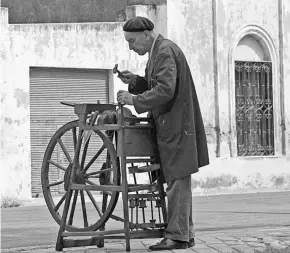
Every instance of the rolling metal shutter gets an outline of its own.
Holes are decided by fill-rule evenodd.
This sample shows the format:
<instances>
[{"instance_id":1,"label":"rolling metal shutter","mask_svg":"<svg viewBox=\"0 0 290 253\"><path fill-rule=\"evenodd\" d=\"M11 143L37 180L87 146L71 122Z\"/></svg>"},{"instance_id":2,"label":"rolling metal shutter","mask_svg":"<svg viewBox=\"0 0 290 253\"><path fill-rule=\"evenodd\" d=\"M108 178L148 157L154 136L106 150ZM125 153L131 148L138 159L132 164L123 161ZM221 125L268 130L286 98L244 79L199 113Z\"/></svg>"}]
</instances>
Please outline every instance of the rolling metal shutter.
<instances>
[{"instance_id":1,"label":"rolling metal shutter","mask_svg":"<svg viewBox=\"0 0 290 253\"><path fill-rule=\"evenodd\" d=\"M31 177L32 195L34 196L42 194L41 181L41 170L42 162L45 150L50 139L57 129L64 124L77 118L72 107L61 105L59 101L83 102L97 103L97 99L102 103L108 103L108 72L104 70L74 69L60 68L30 67L30 105L31 159L32 179ZM56 181L59 175L54 175Z\"/></svg>"}]
</instances>

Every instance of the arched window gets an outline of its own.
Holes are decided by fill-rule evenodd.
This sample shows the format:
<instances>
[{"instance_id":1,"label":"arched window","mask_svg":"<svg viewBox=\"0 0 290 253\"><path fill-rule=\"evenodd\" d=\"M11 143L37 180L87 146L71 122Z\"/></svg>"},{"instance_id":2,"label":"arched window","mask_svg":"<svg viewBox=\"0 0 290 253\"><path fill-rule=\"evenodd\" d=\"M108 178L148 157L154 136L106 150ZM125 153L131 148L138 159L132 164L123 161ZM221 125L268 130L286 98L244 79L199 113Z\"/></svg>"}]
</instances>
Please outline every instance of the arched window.
<instances>
[{"instance_id":1,"label":"arched window","mask_svg":"<svg viewBox=\"0 0 290 253\"><path fill-rule=\"evenodd\" d=\"M269 51L267 47L262 40L259 40L252 35L245 35L239 42L234 52L235 74L235 105L237 144L237 156L255 156L274 155L274 128L273 105L272 64Z\"/></svg>"}]
</instances>

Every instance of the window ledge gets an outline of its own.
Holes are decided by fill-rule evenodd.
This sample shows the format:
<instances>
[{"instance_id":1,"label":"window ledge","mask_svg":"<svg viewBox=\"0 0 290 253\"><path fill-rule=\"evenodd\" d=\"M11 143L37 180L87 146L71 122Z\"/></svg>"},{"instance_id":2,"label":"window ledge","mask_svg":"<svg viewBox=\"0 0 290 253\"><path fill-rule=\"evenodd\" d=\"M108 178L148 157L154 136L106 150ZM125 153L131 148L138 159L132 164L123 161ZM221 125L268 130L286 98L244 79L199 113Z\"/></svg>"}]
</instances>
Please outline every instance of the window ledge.
<instances>
[{"instance_id":1,"label":"window ledge","mask_svg":"<svg viewBox=\"0 0 290 253\"><path fill-rule=\"evenodd\" d=\"M287 159L287 156L285 155L274 155L270 156L240 156L232 157L233 159L248 160L254 160L269 159Z\"/></svg>"}]
</instances>

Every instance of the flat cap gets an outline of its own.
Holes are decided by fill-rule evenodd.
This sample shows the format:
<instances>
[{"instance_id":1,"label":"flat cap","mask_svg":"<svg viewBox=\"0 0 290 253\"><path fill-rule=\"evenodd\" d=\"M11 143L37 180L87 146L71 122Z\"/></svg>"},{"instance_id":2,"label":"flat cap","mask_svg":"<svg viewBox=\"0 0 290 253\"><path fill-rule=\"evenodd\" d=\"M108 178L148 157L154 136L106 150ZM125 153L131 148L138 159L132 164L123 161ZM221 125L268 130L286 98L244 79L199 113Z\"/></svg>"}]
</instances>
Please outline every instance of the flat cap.
<instances>
[{"instance_id":1,"label":"flat cap","mask_svg":"<svg viewBox=\"0 0 290 253\"><path fill-rule=\"evenodd\" d=\"M123 29L124 31L129 32L139 32L147 30L152 31L154 27L154 24L148 19L144 17L140 17L138 16L129 20L124 24Z\"/></svg>"}]
</instances>

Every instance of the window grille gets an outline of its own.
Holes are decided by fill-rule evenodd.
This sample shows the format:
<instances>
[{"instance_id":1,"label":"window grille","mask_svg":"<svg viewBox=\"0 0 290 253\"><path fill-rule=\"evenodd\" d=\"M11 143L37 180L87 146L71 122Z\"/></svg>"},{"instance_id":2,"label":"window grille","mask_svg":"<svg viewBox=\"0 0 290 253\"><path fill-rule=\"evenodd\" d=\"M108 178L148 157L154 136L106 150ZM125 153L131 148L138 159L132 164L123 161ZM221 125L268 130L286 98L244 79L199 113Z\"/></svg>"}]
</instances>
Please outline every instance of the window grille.
<instances>
[{"instance_id":1,"label":"window grille","mask_svg":"<svg viewBox=\"0 0 290 253\"><path fill-rule=\"evenodd\" d=\"M273 102L272 73L272 66L271 62L255 62L235 61L235 88L236 110L237 149L238 156L263 156L274 155L274 137Z\"/></svg>"}]
</instances>

